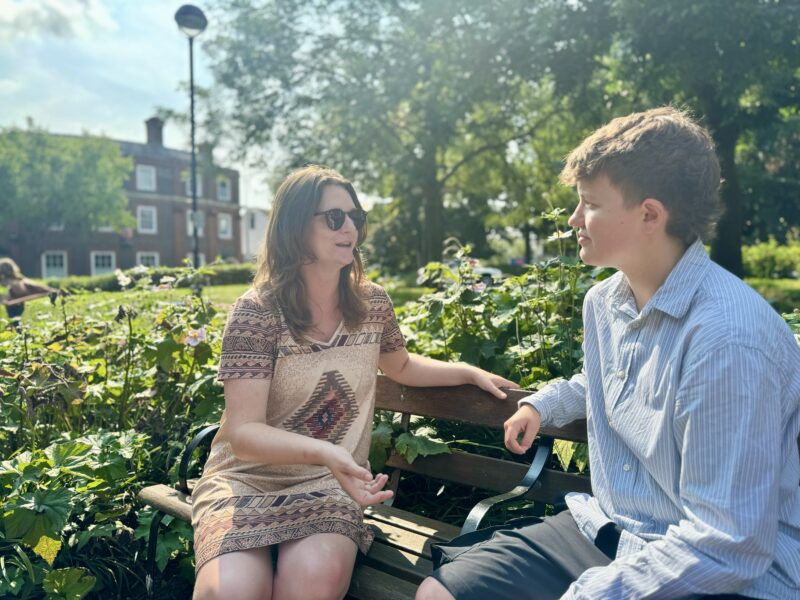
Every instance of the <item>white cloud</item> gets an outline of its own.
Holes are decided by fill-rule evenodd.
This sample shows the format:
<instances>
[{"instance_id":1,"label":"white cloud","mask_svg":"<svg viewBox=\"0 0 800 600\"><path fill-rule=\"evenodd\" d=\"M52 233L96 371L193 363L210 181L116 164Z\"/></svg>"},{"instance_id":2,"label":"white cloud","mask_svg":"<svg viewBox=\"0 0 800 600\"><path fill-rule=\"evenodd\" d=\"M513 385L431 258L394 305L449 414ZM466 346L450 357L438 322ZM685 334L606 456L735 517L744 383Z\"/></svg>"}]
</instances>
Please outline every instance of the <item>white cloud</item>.
<instances>
[{"instance_id":1,"label":"white cloud","mask_svg":"<svg viewBox=\"0 0 800 600\"><path fill-rule=\"evenodd\" d=\"M117 29L117 25L100 0L0 0L0 38L9 41L22 38L37 39L51 37L67 39L85 39L99 31L113 31Z\"/></svg>"}]
</instances>

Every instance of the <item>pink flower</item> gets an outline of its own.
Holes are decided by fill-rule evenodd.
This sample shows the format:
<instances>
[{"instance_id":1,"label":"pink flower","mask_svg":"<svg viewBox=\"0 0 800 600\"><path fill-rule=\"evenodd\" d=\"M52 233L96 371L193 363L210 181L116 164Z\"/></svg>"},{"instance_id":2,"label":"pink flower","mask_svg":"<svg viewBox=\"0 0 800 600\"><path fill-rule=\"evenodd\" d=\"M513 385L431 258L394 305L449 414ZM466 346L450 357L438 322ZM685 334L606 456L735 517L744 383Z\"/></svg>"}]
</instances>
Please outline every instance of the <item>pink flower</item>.
<instances>
[{"instance_id":1,"label":"pink flower","mask_svg":"<svg viewBox=\"0 0 800 600\"><path fill-rule=\"evenodd\" d=\"M190 346L195 347L206 340L206 329L202 327L198 329L191 329L187 332L186 337L186 343Z\"/></svg>"}]
</instances>

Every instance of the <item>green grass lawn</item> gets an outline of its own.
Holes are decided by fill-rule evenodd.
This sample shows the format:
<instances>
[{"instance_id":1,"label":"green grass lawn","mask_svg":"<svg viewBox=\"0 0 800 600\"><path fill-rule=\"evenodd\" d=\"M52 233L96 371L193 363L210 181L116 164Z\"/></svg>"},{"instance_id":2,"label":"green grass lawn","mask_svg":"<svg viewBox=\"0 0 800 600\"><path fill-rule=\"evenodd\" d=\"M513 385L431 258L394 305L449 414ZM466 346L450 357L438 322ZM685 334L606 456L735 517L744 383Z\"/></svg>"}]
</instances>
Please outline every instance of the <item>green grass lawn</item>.
<instances>
[{"instance_id":1,"label":"green grass lawn","mask_svg":"<svg viewBox=\"0 0 800 600\"><path fill-rule=\"evenodd\" d=\"M77 312L91 311L98 317L105 315L112 319L120 305L134 303L147 299L153 301L178 301L191 292L188 288L154 292L131 291L127 292L91 292L77 293L69 297L66 309L68 315ZM779 312L786 313L800 307L800 279L758 279L752 278L745 280L771 303ZM203 297L224 310L249 288L249 284L230 284L232 285L210 286L203 289ZM46 297L26 304L23 320L30 325L39 320L61 319L63 317L60 305L52 306ZM390 294L394 303L398 307L431 291L429 288L401 285L390 287ZM0 288L0 293L6 292Z\"/></svg>"}]
</instances>

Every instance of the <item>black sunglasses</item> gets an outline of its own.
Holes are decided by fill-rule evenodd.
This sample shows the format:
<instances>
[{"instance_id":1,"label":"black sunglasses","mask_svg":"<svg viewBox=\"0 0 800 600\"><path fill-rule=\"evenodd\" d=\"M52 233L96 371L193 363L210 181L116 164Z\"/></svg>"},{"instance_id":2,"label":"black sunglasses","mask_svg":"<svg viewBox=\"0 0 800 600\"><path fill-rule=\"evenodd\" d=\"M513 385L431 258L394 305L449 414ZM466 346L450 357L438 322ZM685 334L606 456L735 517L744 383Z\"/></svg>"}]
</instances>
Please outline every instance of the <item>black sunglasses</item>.
<instances>
[{"instance_id":1,"label":"black sunglasses","mask_svg":"<svg viewBox=\"0 0 800 600\"><path fill-rule=\"evenodd\" d=\"M355 208L347 212L339 208L335 208L324 211L316 212L313 215L325 215L326 219L326 223L329 228L334 231L341 229L345 221L345 216L349 216L355 227L360 230L366 224L367 218L367 211Z\"/></svg>"}]
</instances>

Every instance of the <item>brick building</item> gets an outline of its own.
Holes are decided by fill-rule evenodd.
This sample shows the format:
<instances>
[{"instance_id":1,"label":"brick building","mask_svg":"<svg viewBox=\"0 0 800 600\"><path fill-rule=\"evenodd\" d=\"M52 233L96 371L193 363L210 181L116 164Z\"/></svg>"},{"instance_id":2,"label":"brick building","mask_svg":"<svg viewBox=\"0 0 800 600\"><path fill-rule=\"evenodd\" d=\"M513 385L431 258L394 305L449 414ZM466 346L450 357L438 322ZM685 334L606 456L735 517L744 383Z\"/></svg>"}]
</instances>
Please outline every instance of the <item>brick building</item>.
<instances>
[{"instance_id":1,"label":"brick building","mask_svg":"<svg viewBox=\"0 0 800 600\"><path fill-rule=\"evenodd\" d=\"M126 269L140 264L148 266L180 266L192 254L191 191L191 152L166 148L163 144L163 121L154 117L146 121L147 144L118 141L122 155L131 157L135 165L124 187L131 212L136 219L136 227L118 232L108 229L93 231L87 238L76 235L56 224L50 227L45 240L39 240L36 248L12 231L3 242L8 246L0 251L14 259L26 275L45 278L73 275L96 275L112 272L117 268ZM198 238L201 264L219 257L231 261L241 261L241 233L238 170L216 167L203 169L201 165L211 164L210 153L204 157L202 147L198 157L198 207L202 224Z\"/></svg>"}]
</instances>

